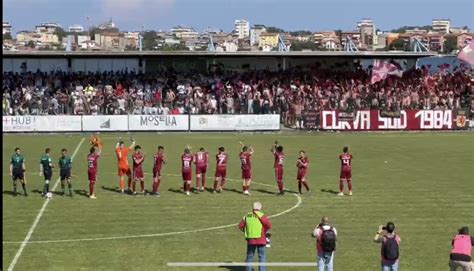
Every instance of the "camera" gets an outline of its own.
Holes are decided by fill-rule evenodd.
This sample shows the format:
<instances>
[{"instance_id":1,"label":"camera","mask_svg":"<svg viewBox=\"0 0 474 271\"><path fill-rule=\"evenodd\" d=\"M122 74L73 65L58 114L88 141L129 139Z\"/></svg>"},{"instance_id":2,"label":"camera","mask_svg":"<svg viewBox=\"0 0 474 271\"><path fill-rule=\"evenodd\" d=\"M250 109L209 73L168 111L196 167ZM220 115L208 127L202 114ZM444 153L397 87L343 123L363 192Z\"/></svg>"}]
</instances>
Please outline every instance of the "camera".
<instances>
[{"instance_id":1,"label":"camera","mask_svg":"<svg viewBox=\"0 0 474 271\"><path fill-rule=\"evenodd\" d=\"M265 237L266 235L266 246L267 248L271 247L271 242L270 238L271 236L271 232L266 232Z\"/></svg>"}]
</instances>

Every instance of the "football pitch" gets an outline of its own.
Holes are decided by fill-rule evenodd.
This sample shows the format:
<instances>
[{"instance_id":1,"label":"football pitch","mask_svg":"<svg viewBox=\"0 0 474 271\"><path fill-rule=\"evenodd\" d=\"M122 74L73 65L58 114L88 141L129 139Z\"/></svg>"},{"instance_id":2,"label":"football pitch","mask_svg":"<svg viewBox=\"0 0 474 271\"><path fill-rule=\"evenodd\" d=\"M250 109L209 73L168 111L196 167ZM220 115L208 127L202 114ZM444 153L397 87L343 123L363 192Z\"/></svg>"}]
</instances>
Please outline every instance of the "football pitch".
<instances>
[{"instance_id":1,"label":"football pitch","mask_svg":"<svg viewBox=\"0 0 474 271\"><path fill-rule=\"evenodd\" d=\"M167 267L167 262L241 262L245 260L246 245L243 234L235 226L245 213L250 211L253 201L262 201L264 213L270 216L273 224L271 246L267 251L267 262L315 262L315 242L310 233L323 215L327 215L339 232L334 262L335 270L379 270L380 246L371 241L379 225L393 221L402 240L400 248L400 270L447 270L451 240L457 229L464 225L474 228L474 133L441 133L329 134L232 134L228 133L194 134L183 133L165 134L138 133L133 135L146 156L144 166L147 190L151 189L152 158L158 145L164 145L167 159L162 171L161 197L124 195L116 192L118 181L114 148L119 136L129 137L125 134L101 134L104 148L99 162L95 201L87 198L88 183L86 169L90 135L3 135L3 269L7 270L14 262L14 270L242 270L235 267ZM187 143L195 150L202 146L210 153L210 162L207 175L207 187L212 187L217 147L224 146L229 155L226 188L222 194L203 193L186 196L180 191L180 156ZM54 194L47 204L40 194L43 186L43 178L38 175L40 157L48 146L52 149L52 158L56 166L62 148L67 148L70 155L77 149L73 162L73 198ZM297 192L296 173L296 161L299 149L304 149L309 157L308 181L312 191L300 197L289 191L282 197L277 197L273 169L273 156L270 149L275 138L283 145L286 156L284 178L285 190ZM12 183L8 173L8 164L15 147L20 147L26 160L28 197L11 195ZM246 196L241 194L238 141L254 146L252 196ZM353 155L353 196L336 197L340 164L338 156L346 144ZM314 270L316 267L269 267L270 270ZM59 174L55 168L51 188L56 184Z\"/></svg>"}]
</instances>

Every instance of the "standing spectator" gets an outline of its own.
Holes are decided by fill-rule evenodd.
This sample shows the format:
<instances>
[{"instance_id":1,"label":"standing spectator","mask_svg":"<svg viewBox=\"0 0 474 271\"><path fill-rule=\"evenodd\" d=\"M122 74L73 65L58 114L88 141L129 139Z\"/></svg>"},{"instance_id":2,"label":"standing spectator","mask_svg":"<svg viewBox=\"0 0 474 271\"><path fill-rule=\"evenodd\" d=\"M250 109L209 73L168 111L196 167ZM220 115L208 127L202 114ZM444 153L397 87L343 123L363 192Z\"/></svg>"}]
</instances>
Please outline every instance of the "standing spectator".
<instances>
[{"instance_id":1,"label":"standing spectator","mask_svg":"<svg viewBox=\"0 0 474 271\"><path fill-rule=\"evenodd\" d=\"M124 115L122 114L126 114L126 101L123 95L119 97L118 96L117 103L118 101L118 106L119 114Z\"/></svg>"},{"instance_id":2,"label":"standing spectator","mask_svg":"<svg viewBox=\"0 0 474 271\"><path fill-rule=\"evenodd\" d=\"M450 260L449 265L451 271L455 271L459 268L464 271L468 271L473 270L474 265L471 261L472 246L474 246L474 237L469 235L469 229L466 225L459 230L457 235L453 237L452 242L452 249L450 255Z\"/></svg>"},{"instance_id":3,"label":"standing spectator","mask_svg":"<svg viewBox=\"0 0 474 271\"><path fill-rule=\"evenodd\" d=\"M265 263L265 249L267 242L266 238L271 228L271 223L268 217L261 212L262 208L262 204L259 202L255 202L253 205L253 211L248 213L243 217L238 226L240 230L244 232L247 242L247 246L246 263L252 263L255 252L257 250L260 264ZM246 266L246 271L250 271L254 268L250 264ZM264 271L266 270L264 265L259 266L259 271Z\"/></svg>"},{"instance_id":4,"label":"standing spectator","mask_svg":"<svg viewBox=\"0 0 474 271\"><path fill-rule=\"evenodd\" d=\"M333 271L334 250L335 252L337 232L336 228L331 225L328 217L322 217L321 221L312 232L312 236L316 239L316 243L318 263L318 270L323 271L327 268L327 271Z\"/></svg>"},{"instance_id":5,"label":"standing spectator","mask_svg":"<svg viewBox=\"0 0 474 271\"><path fill-rule=\"evenodd\" d=\"M401 240L398 234L394 233L395 227L394 222L388 222L386 226L380 225L378 230L374 238L374 242L381 243L381 263L382 271L397 271L399 264L399 247Z\"/></svg>"}]
</instances>

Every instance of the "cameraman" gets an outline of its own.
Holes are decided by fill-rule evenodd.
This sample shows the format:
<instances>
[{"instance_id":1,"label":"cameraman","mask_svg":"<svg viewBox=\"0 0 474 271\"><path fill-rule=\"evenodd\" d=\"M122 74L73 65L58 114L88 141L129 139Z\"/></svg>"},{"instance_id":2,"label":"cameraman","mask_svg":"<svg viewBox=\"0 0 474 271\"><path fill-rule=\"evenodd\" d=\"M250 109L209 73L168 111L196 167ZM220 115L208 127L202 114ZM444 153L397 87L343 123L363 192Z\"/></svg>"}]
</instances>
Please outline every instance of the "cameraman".
<instances>
[{"instance_id":1,"label":"cameraman","mask_svg":"<svg viewBox=\"0 0 474 271\"><path fill-rule=\"evenodd\" d=\"M465 226L461 228L456 236L452 240L452 249L450 255L450 260L449 265L451 271L456 271L459 266L462 270L467 271L471 270L471 258L472 246L474 246L474 237L470 236L469 232L469 228Z\"/></svg>"},{"instance_id":2,"label":"cameraman","mask_svg":"<svg viewBox=\"0 0 474 271\"><path fill-rule=\"evenodd\" d=\"M265 248L267 244L267 236L270 237L269 231L271 227L270 219L261 212L262 206L261 202L255 202L253 205L253 211L248 213L243 217L238 226L240 230L241 230L245 233L245 237L247 241L247 250L246 263L252 263L256 248L258 252L259 263L265 263ZM253 269L251 264L246 266L246 271L250 271ZM259 271L265 271L265 266L259 266Z\"/></svg>"},{"instance_id":3,"label":"cameraman","mask_svg":"<svg viewBox=\"0 0 474 271\"><path fill-rule=\"evenodd\" d=\"M399 247L401 240L398 234L394 233L395 227L394 222L388 222L386 226L380 225L378 230L374 238L374 242L382 244L381 249L381 261L382 271L397 271L399 263Z\"/></svg>"},{"instance_id":4,"label":"cameraman","mask_svg":"<svg viewBox=\"0 0 474 271\"><path fill-rule=\"evenodd\" d=\"M318 265L319 271L324 271L326 266L328 271L333 271L333 264L334 254L336 242L337 232L336 228L330 225L328 217L322 217L321 222L316 227L313 231L312 235L316 240L318 261Z\"/></svg>"}]
</instances>

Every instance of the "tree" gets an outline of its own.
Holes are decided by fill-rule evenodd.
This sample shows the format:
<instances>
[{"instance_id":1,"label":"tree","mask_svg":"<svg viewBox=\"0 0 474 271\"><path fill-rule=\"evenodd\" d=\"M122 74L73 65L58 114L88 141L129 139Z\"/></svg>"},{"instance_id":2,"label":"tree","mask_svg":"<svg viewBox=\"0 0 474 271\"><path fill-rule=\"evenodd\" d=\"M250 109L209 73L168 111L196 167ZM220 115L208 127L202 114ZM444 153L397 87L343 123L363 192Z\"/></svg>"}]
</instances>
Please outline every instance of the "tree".
<instances>
[{"instance_id":1,"label":"tree","mask_svg":"<svg viewBox=\"0 0 474 271\"><path fill-rule=\"evenodd\" d=\"M29 42L28 40L27 46L31 48L35 48L36 46L35 42L31 40Z\"/></svg>"},{"instance_id":2,"label":"tree","mask_svg":"<svg viewBox=\"0 0 474 271\"><path fill-rule=\"evenodd\" d=\"M143 45L143 50L153 50L157 43L156 41L157 37L156 31L145 31L143 34L143 38L142 43L143 41L142 47Z\"/></svg>"},{"instance_id":3,"label":"tree","mask_svg":"<svg viewBox=\"0 0 474 271\"><path fill-rule=\"evenodd\" d=\"M311 31L303 30L299 30L297 31L290 31L289 34L293 36L307 36L312 34L312 32Z\"/></svg>"},{"instance_id":4,"label":"tree","mask_svg":"<svg viewBox=\"0 0 474 271\"><path fill-rule=\"evenodd\" d=\"M285 33L286 31L280 28L275 27L271 26L270 27L266 27L266 32L271 33Z\"/></svg>"},{"instance_id":5,"label":"tree","mask_svg":"<svg viewBox=\"0 0 474 271\"><path fill-rule=\"evenodd\" d=\"M398 38L391 42L388 48L390 49L388 50L393 50L408 51L409 49L409 44L406 40Z\"/></svg>"},{"instance_id":6,"label":"tree","mask_svg":"<svg viewBox=\"0 0 474 271\"><path fill-rule=\"evenodd\" d=\"M323 50L313 42L311 41L304 42L298 41L293 41L291 44L291 50L294 51L310 50L314 51L319 50Z\"/></svg>"},{"instance_id":7,"label":"tree","mask_svg":"<svg viewBox=\"0 0 474 271\"><path fill-rule=\"evenodd\" d=\"M335 30L335 33L339 40L339 44L342 44L342 30L338 29L339 30Z\"/></svg>"},{"instance_id":8,"label":"tree","mask_svg":"<svg viewBox=\"0 0 474 271\"><path fill-rule=\"evenodd\" d=\"M444 53L450 53L458 49L457 46L457 37L454 35L448 35L445 37L443 49Z\"/></svg>"},{"instance_id":9,"label":"tree","mask_svg":"<svg viewBox=\"0 0 474 271\"><path fill-rule=\"evenodd\" d=\"M430 25L426 25L424 26L403 26L397 29L391 30L391 32L396 33L406 33L406 30L417 28L420 30L427 30L427 31L431 30L432 27Z\"/></svg>"},{"instance_id":10,"label":"tree","mask_svg":"<svg viewBox=\"0 0 474 271\"><path fill-rule=\"evenodd\" d=\"M3 34L3 40L11 40L12 38L11 33L5 33L7 34Z\"/></svg>"},{"instance_id":11,"label":"tree","mask_svg":"<svg viewBox=\"0 0 474 271\"><path fill-rule=\"evenodd\" d=\"M95 34L98 34L102 32L102 30L97 27L93 26L95 27L91 27L89 30L89 32L90 40L94 40L95 38Z\"/></svg>"},{"instance_id":12,"label":"tree","mask_svg":"<svg viewBox=\"0 0 474 271\"><path fill-rule=\"evenodd\" d=\"M64 30L64 29L60 27L56 27L55 32L54 30L54 34L58 36L59 40L62 41L67 35L67 34Z\"/></svg>"},{"instance_id":13,"label":"tree","mask_svg":"<svg viewBox=\"0 0 474 271\"><path fill-rule=\"evenodd\" d=\"M187 51L190 49L182 42L178 44L166 44L158 50L163 51Z\"/></svg>"}]
</instances>

